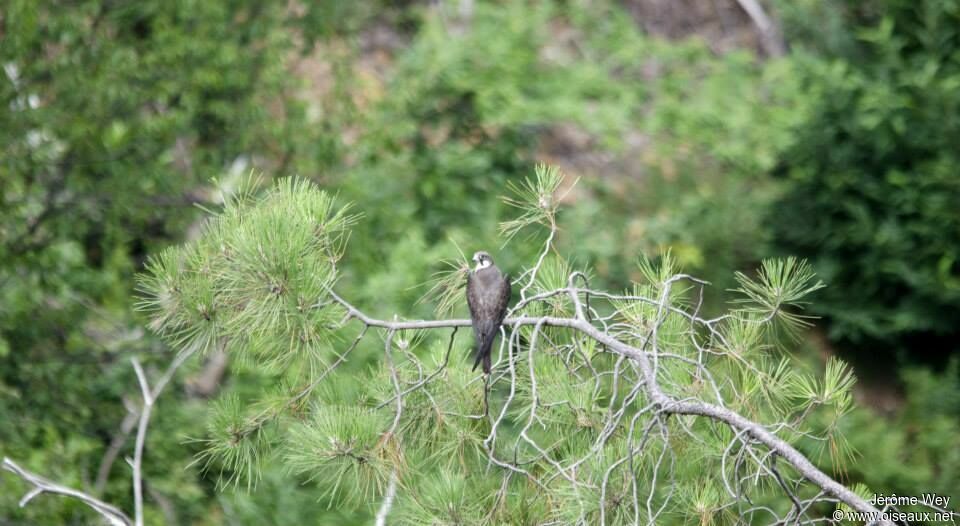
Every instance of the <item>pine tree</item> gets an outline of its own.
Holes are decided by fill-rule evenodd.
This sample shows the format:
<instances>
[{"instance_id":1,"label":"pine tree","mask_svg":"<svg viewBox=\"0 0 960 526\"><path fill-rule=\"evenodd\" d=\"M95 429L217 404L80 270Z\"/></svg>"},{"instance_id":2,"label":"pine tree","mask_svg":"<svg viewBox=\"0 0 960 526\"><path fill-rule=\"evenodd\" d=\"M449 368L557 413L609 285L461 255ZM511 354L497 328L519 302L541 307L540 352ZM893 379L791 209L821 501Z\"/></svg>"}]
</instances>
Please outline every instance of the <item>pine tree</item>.
<instances>
[{"instance_id":1,"label":"pine tree","mask_svg":"<svg viewBox=\"0 0 960 526\"><path fill-rule=\"evenodd\" d=\"M535 177L511 188L506 202L518 210L517 218L500 225L505 239L540 229L547 235L539 257L514 280L514 295L489 377L473 372L462 358L470 352L469 320L446 317L462 297L468 262L455 259L436 277L426 299L438 307L438 320L375 319L337 294L350 228L359 216L307 180L283 179L265 193L242 192L211 217L198 241L164 251L152 259L140 282L140 308L150 316L150 324L184 359L216 349L275 373L283 381L254 401L229 397L217 402L197 462L218 476L221 484L254 491L264 462L279 462L332 507L361 508L392 524L460 524L813 523L828 516L838 505L869 513L866 488L847 489L816 467L792 443L825 454L841 469L851 452L838 431L840 419L851 407L852 373L840 360L830 360L822 379L799 372L776 348L810 324L802 312L805 296L823 286L805 263L795 260L765 261L755 277L737 274L739 298L725 315L707 319L700 310L707 283L680 272L670 254L637 263L641 280L619 294L590 288L590 269L577 269L554 249L564 180L557 169L538 165ZM813 436L809 421L827 422L827 435Z\"/></svg>"}]
</instances>

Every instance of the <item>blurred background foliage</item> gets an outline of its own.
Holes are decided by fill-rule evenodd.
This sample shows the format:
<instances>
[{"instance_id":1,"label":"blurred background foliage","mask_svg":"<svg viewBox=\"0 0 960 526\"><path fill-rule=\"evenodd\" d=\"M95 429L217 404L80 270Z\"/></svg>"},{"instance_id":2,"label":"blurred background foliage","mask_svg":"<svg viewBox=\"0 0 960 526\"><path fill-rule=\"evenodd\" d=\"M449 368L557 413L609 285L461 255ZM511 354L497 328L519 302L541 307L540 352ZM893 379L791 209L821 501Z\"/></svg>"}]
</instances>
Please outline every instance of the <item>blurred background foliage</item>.
<instances>
[{"instance_id":1,"label":"blurred background foliage","mask_svg":"<svg viewBox=\"0 0 960 526\"><path fill-rule=\"evenodd\" d=\"M636 258L670 248L686 271L714 282L707 308L721 309L735 270L749 271L764 256L790 254L807 258L829 287L816 294L810 311L823 317L794 358L798 366L820 371L834 353L852 362L861 379L855 409L842 430L860 455L842 469L821 462L843 480L889 493L935 492L960 498L960 380L957 363L960 331L960 140L960 2L952 0L772 1L763 5L779 24L788 52L772 54L736 1L591 0L543 1L357 2L149 1L133 3L8 1L0 12L0 207L0 452L53 479L83 488L130 509L129 472L122 458L133 449L120 424L139 396L128 357L138 354L159 370L171 356L133 314L133 279L150 253L196 235L205 208L216 209L250 170L278 176L296 174L312 179L363 214L342 265L341 293L375 316L431 316L431 306L415 303L442 259L483 248L499 254L501 268L520 269L537 245L519 237L503 248L495 226L511 213L499 199L507 182L531 174L536 160L556 164L580 182L566 195L559 249L593 271L594 286L620 290L636 277ZM149 522L194 524L355 524L364 512L326 509L313 488L290 474L268 468L256 492L216 491L216 476L189 465L206 425L209 398L245 397L276 380L269 373L214 355L189 364L161 399L151 427L146 468ZM72 501L45 497L23 510L15 506L24 487L10 476L0 477L0 523L86 524L91 512ZM373 367L377 352L372 348L352 367ZM112 442L120 458L103 462Z\"/></svg>"}]
</instances>

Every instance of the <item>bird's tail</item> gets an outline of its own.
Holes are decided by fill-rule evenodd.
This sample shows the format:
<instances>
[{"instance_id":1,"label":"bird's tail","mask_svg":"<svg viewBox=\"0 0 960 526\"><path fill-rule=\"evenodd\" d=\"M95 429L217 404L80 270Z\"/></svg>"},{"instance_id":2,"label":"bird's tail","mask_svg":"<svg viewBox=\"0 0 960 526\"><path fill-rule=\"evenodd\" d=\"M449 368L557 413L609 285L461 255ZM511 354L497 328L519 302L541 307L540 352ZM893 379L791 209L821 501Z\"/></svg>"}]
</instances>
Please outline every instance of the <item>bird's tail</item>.
<instances>
[{"instance_id":1,"label":"bird's tail","mask_svg":"<svg viewBox=\"0 0 960 526\"><path fill-rule=\"evenodd\" d=\"M483 364L483 372L489 375L491 368L491 350L494 339L494 337L490 337L488 338L484 338L478 342L477 349L475 356L475 362L472 369L475 371L478 365L482 362Z\"/></svg>"}]
</instances>

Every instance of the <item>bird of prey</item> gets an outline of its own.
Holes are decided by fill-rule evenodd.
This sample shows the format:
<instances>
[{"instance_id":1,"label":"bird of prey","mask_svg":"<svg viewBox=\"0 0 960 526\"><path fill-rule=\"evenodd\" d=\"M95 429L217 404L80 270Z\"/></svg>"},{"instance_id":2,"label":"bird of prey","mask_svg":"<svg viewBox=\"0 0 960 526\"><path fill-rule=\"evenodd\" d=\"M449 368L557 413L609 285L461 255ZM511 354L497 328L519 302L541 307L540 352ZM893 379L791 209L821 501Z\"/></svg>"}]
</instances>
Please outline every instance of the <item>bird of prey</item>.
<instances>
[{"instance_id":1,"label":"bird of prey","mask_svg":"<svg viewBox=\"0 0 960 526\"><path fill-rule=\"evenodd\" d=\"M472 256L476 266L468 275L467 284L467 299L476 341L476 351L473 371L482 361L484 373L489 374L491 365L491 348L506 313L511 296L511 281L509 275L505 275L495 266L492 258L487 252L479 251Z\"/></svg>"}]
</instances>

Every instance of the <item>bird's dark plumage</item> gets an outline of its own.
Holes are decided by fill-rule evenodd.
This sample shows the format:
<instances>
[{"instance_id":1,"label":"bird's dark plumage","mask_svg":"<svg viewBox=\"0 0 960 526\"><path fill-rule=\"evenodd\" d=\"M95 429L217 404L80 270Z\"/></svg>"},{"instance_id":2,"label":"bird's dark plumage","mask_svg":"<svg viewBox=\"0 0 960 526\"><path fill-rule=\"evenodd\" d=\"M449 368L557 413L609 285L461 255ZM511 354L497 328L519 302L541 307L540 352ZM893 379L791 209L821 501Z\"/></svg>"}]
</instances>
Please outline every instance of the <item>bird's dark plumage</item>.
<instances>
[{"instance_id":1,"label":"bird's dark plumage","mask_svg":"<svg viewBox=\"0 0 960 526\"><path fill-rule=\"evenodd\" d=\"M476 269L469 272L467 284L467 299L476 341L476 349L474 369L482 362L484 372L489 374L491 365L491 348L506 313L511 296L511 284L510 277L501 273L494 264L490 255L485 252L477 252L473 258L477 265Z\"/></svg>"}]
</instances>

